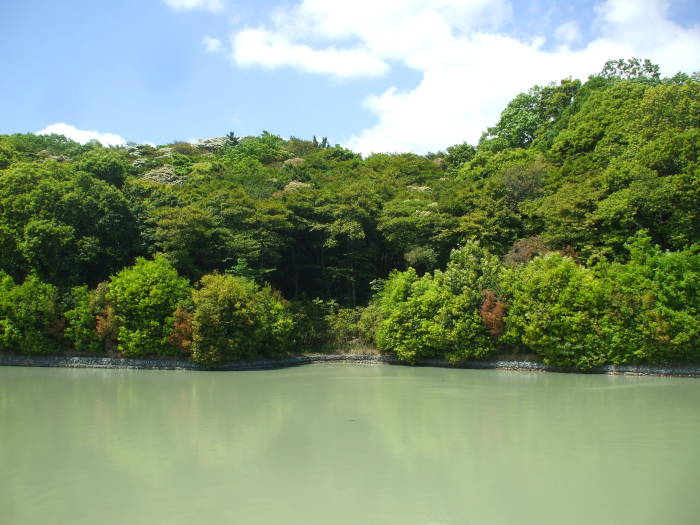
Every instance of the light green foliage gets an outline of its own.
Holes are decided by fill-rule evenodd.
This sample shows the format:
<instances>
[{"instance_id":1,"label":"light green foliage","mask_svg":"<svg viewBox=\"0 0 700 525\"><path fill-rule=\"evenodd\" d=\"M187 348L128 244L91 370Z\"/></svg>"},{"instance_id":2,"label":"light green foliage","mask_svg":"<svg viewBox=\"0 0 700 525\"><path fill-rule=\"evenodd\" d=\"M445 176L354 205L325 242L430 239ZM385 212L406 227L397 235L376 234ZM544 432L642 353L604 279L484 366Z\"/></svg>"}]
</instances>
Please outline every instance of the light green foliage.
<instances>
[{"instance_id":1,"label":"light green foliage","mask_svg":"<svg viewBox=\"0 0 700 525\"><path fill-rule=\"evenodd\" d=\"M500 294L500 276L503 270L498 259L473 242L468 242L465 246L452 252L447 268L444 272L436 271L421 277L411 268L404 272L396 272L392 274L377 297L378 309L381 319L376 335L377 345L382 350L394 352L399 359L411 362L427 357L444 356L451 360L456 361L487 356L495 350L495 343L481 314L485 293L490 292L497 298Z\"/></svg>"},{"instance_id":2,"label":"light green foliage","mask_svg":"<svg viewBox=\"0 0 700 525\"><path fill-rule=\"evenodd\" d=\"M53 353L59 350L60 325L59 320L58 294L56 288L49 284L43 283L34 275L30 275L21 285L16 285L10 276L0 270L0 350L11 352L31 354L44 354Z\"/></svg>"},{"instance_id":3,"label":"light green foliage","mask_svg":"<svg viewBox=\"0 0 700 525\"><path fill-rule=\"evenodd\" d=\"M620 364L643 362L662 364L684 361L696 361L700 355L700 302L697 291L700 286L700 257L696 249L679 252L662 252L645 233L639 233L627 246L631 256L628 263L605 263L591 269L577 265L572 259L554 253L538 258L510 274L512 301L507 320L507 339L510 344L520 344L544 357L549 364L584 369L607 363Z\"/></svg>"},{"instance_id":4,"label":"light green foliage","mask_svg":"<svg viewBox=\"0 0 700 525\"><path fill-rule=\"evenodd\" d=\"M289 348L294 328L293 318L284 300L268 287L260 287L250 280L232 275L211 274L203 277L201 281L201 287L192 293L194 307L193 324L192 357L195 362L210 366L215 365L227 360L248 359L259 357L273 357L281 355Z\"/></svg>"},{"instance_id":5,"label":"light green foliage","mask_svg":"<svg viewBox=\"0 0 700 525\"><path fill-rule=\"evenodd\" d=\"M533 261L510 274L511 288L511 302L506 321L507 329L506 338L512 344L521 344L543 357L546 363L558 366L585 369L606 363L611 353L610 337L614 329L603 317L610 308L610 291L604 282L596 277L593 271L578 265L571 259L555 253L550 253Z\"/></svg>"},{"instance_id":6,"label":"light green foliage","mask_svg":"<svg viewBox=\"0 0 700 525\"><path fill-rule=\"evenodd\" d=\"M534 139L536 131L541 126L541 121L537 113L537 96L532 91L528 93L521 93L507 105L506 109L501 114L500 119L496 126L488 129L487 133L481 139L479 146L497 151L508 148L524 148L530 145Z\"/></svg>"},{"instance_id":7,"label":"light green foliage","mask_svg":"<svg viewBox=\"0 0 700 525\"><path fill-rule=\"evenodd\" d=\"M608 281L611 291L611 307L607 315L616 321L620 328L612 335L615 339L611 345L617 352L613 362L643 361L661 364L680 361L698 361L700 353L700 255L697 248L676 252L662 252L643 231L635 236L627 247L630 252L630 260L627 264L615 263L598 269L602 278Z\"/></svg>"},{"instance_id":8,"label":"light green foliage","mask_svg":"<svg viewBox=\"0 0 700 525\"><path fill-rule=\"evenodd\" d=\"M227 269L225 273L232 275L246 278L253 281L259 282L264 272L256 269L252 268L246 259L239 257L237 260L236 264Z\"/></svg>"},{"instance_id":9,"label":"light green foliage","mask_svg":"<svg viewBox=\"0 0 700 525\"><path fill-rule=\"evenodd\" d=\"M0 170L7 168L16 158L17 154L14 148L8 140L0 135Z\"/></svg>"},{"instance_id":10,"label":"light green foliage","mask_svg":"<svg viewBox=\"0 0 700 525\"><path fill-rule=\"evenodd\" d=\"M79 352L100 353L104 351L104 342L99 339L97 332L96 317L98 313L93 296L87 286L83 285L72 288L66 299L66 305L64 315L66 322L64 333L65 338L72 343L73 347Z\"/></svg>"},{"instance_id":11,"label":"light green foliage","mask_svg":"<svg viewBox=\"0 0 700 525\"><path fill-rule=\"evenodd\" d=\"M15 151L25 160L32 160L36 158L44 158L51 155L71 158L100 145L92 142L82 145L62 135L53 134L45 135L28 134L16 134L5 136L7 140Z\"/></svg>"},{"instance_id":12,"label":"light green foliage","mask_svg":"<svg viewBox=\"0 0 700 525\"><path fill-rule=\"evenodd\" d=\"M119 187L123 184L127 171L127 159L126 154L123 150L100 148L96 148L80 156L77 166L80 170L84 171L112 185Z\"/></svg>"},{"instance_id":13,"label":"light green foliage","mask_svg":"<svg viewBox=\"0 0 700 525\"><path fill-rule=\"evenodd\" d=\"M479 147L484 150L499 151L510 148L527 148L540 136L545 143L550 139L552 124L571 104L580 86L580 82L576 80L565 79L558 85L553 83L543 87L535 86L526 93L520 93L508 104L501 114L499 121L494 127L489 128L481 137Z\"/></svg>"},{"instance_id":14,"label":"light green foliage","mask_svg":"<svg viewBox=\"0 0 700 525\"><path fill-rule=\"evenodd\" d=\"M265 131L258 137L245 137L239 140L236 146L228 148L225 157L228 162L235 162L246 157L254 159L263 164L282 161L292 156L284 149L284 140L278 136Z\"/></svg>"},{"instance_id":15,"label":"light green foliage","mask_svg":"<svg viewBox=\"0 0 700 525\"><path fill-rule=\"evenodd\" d=\"M168 337L172 331L174 319L173 313L180 302L188 298L190 290L187 280L180 276L164 257L158 255L153 261L139 258L134 266L124 269L110 279L107 299L113 303L118 325L118 334L117 339L119 352L127 356L167 355L175 353L174 347L168 343Z\"/></svg>"},{"instance_id":16,"label":"light green foliage","mask_svg":"<svg viewBox=\"0 0 700 525\"><path fill-rule=\"evenodd\" d=\"M697 200L700 145L698 130L700 126L700 83L689 80L683 84L638 82L634 80L619 80L589 91L577 113L570 118L567 127L559 133L548 155L551 161L561 165L562 175L559 188L554 187L541 201L529 204L528 212L541 217L545 238L558 247L571 245L586 258L595 254L622 259L626 256L623 245L626 238L641 229L647 229L655 240L666 248L680 249L700 239Z\"/></svg>"},{"instance_id":17,"label":"light green foliage","mask_svg":"<svg viewBox=\"0 0 700 525\"><path fill-rule=\"evenodd\" d=\"M139 237L136 225L125 200L117 188L84 173L75 173L65 164L47 163L37 166L25 163L17 163L7 170L0 179L0 231L9 250L16 252L22 257L18 265L24 266L26 272L34 269L42 279L61 285L84 282L94 283L131 260L135 243Z\"/></svg>"},{"instance_id":18,"label":"light green foliage","mask_svg":"<svg viewBox=\"0 0 700 525\"><path fill-rule=\"evenodd\" d=\"M447 148L446 152L445 161L450 168L458 168L464 163L469 161L476 154L476 147L465 142L464 143L451 146Z\"/></svg>"},{"instance_id":19,"label":"light green foliage","mask_svg":"<svg viewBox=\"0 0 700 525\"><path fill-rule=\"evenodd\" d=\"M660 77L658 65L654 64L648 59L643 60L638 58L609 60L605 64L600 74L601 77L609 79L643 79L653 81L658 81Z\"/></svg>"}]
</instances>

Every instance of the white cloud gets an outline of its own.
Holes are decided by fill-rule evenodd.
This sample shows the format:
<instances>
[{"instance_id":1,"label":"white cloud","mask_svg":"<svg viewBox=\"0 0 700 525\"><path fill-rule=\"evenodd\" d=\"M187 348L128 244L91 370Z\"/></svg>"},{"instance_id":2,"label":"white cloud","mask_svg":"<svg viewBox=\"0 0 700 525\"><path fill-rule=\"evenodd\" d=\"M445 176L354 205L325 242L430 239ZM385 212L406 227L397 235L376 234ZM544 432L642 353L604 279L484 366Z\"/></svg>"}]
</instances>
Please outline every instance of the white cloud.
<instances>
[{"instance_id":1,"label":"white cloud","mask_svg":"<svg viewBox=\"0 0 700 525\"><path fill-rule=\"evenodd\" d=\"M223 49L222 43L220 39L208 36L203 36L202 42L205 47L206 51L210 53L215 53Z\"/></svg>"},{"instance_id":2,"label":"white cloud","mask_svg":"<svg viewBox=\"0 0 700 525\"><path fill-rule=\"evenodd\" d=\"M374 76L386 74L390 61L397 61L419 72L423 78L413 90L403 91L391 88L382 93L368 96L364 105L377 116L377 124L350 137L345 144L364 153L376 151L418 151L436 150L463 141L476 142L483 131L496 122L501 111L516 94L532 86L571 76L582 78L599 71L607 59L636 56L650 59L660 64L664 74L695 70L700 52L700 27L685 28L667 19L668 0L605 0L595 7L595 39L574 50L569 45L580 40L580 30L574 20L553 31L559 47L547 51L542 38L527 42L505 35L502 28L512 17L512 6L505 0L315 0L303 0L293 8L274 12L269 26L241 30L232 37L235 62L240 66L287 67L339 77Z\"/></svg>"},{"instance_id":3,"label":"white cloud","mask_svg":"<svg viewBox=\"0 0 700 525\"><path fill-rule=\"evenodd\" d=\"M576 21L569 21L560 25L555 31L555 35L556 39L560 41L568 44L576 42L580 39L580 32L579 27Z\"/></svg>"},{"instance_id":4,"label":"white cloud","mask_svg":"<svg viewBox=\"0 0 700 525\"><path fill-rule=\"evenodd\" d=\"M64 123L56 123L48 126L41 130L35 133L39 135L46 134L59 134L82 144L84 144L92 140L96 140L105 146L109 146L126 145L126 140L118 134L102 133L92 130L81 130L71 125Z\"/></svg>"},{"instance_id":5,"label":"white cloud","mask_svg":"<svg viewBox=\"0 0 700 525\"><path fill-rule=\"evenodd\" d=\"M203 9L215 13L222 12L225 6L223 0L163 0L168 6L176 10L182 10Z\"/></svg>"},{"instance_id":6,"label":"white cloud","mask_svg":"<svg viewBox=\"0 0 700 525\"><path fill-rule=\"evenodd\" d=\"M296 67L311 73L324 73L339 77L375 76L383 74L389 70L389 66L381 59L362 49L338 49L333 46L318 50L303 44L295 44L278 34L261 29L246 29L236 34L233 41L234 51L234 60L240 66L258 65L269 68L274 68L284 66Z\"/></svg>"}]
</instances>

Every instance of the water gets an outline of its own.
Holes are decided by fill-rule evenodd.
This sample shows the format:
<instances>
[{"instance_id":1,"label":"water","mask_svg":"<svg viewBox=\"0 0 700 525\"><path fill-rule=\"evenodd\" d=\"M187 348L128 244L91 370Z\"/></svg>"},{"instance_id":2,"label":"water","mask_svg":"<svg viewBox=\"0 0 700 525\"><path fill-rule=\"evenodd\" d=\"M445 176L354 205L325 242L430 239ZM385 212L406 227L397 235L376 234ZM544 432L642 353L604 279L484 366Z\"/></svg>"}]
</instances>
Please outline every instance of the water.
<instances>
[{"instance_id":1,"label":"water","mask_svg":"<svg viewBox=\"0 0 700 525\"><path fill-rule=\"evenodd\" d=\"M249 372L219 372L49 369L0 367L0 523L9 525L156 524L326 525L349 524L464 525L695 524L700 514L700 379L569 375L539 373L345 365L314 365L282 370Z\"/></svg>"}]
</instances>

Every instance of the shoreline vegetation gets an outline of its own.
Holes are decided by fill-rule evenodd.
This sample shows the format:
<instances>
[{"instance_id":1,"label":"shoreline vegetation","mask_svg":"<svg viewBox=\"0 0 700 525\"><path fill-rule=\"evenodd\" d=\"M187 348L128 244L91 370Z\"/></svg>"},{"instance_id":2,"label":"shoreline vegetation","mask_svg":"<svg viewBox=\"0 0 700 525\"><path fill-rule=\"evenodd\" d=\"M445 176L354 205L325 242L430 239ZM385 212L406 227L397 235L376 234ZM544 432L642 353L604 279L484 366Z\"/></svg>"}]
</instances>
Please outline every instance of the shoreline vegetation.
<instances>
[{"instance_id":1,"label":"shoreline vegetation","mask_svg":"<svg viewBox=\"0 0 700 525\"><path fill-rule=\"evenodd\" d=\"M91 355L131 359L182 360L213 369L225 363L293 359L304 350L324 352L352 346L356 353L377 352L408 364L443 362L460 367L506 355L531 355L552 369L594 371L606 366L658 367L700 362L700 72L661 78L658 67L647 60L609 60L600 73L582 81L569 78L516 95L475 146L463 142L429 154L373 154L366 157L322 139L283 138L265 131L258 136L228 135L195 143L137 144L106 148L95 142L79 144L60 135L0 134L0 354L20 353L30 356Z\"/></svg>"},{"instance_id":2,"label":"shoreline vegetation","mask_svg":"<svg viewBox=\"0 0 700 525\"><path fill-rule=\"evenodd\" d=\"M262 359L226 362L214 367L206 367L190 361L173 359L140 359L92 356L32 356L16 354L0 354L0 366L114 369L215 371L237 371L270 370L314 364L336 364L340 363L361 365L374 364L462 369L523 371L536 372L567 373L677 377L700 378L700 365L672 365L664 366L642 365L605 365L583 371L572 368L553 367L534 359L518 359L511 356L498 357L494 359L469 361L455 364L443 359L425 359L414 364L405 363L391 356L377 354L331 353L329 354L309 354L288 356L280 359Z\"/></svg>"}]
</instances>

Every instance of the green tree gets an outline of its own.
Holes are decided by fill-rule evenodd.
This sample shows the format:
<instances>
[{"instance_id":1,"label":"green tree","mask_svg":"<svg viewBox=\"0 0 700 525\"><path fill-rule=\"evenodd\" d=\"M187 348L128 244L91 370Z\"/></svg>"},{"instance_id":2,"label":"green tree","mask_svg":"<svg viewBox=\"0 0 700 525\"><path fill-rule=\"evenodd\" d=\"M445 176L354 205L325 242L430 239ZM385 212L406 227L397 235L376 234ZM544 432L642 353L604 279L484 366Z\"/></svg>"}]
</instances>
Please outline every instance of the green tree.
<instances>
[{"instance_id":1,"label":"green tree","mask_svg":"<svg viewBox=\"0 0 700 525\"><path fill-rule=\"evenodd\" d=\"M0 270L0 350L12 352L31 354L48 354L57 352L60 348L59 343L61 332L59 315L58 292L54 286L42 282L34 275L30 275L21 285L16 285L10 276Z\"/></svg>"},{"instance_id":2,"label":"green tree","mask_svg":"<svg viewBox=\"0 0 700 525\"><path fill-rule=\"evenodd\" d=\"M124 151L116 149L96 148L82 155L77 164L79 169L88 173L114 186L121 187L127 173L127 158Z\"/></svg>"},{"instance_id":3,"label":"green tree","mask_svg":"<svg viewBox=\"0 0 700 525\"><path fill-rule=\"evenodd\" d=\"M96 307L94 295L87 286L83 285L72 288L66 298L64 315L66 322L64 333L65 338L72 344L74 349L79 352L96 353L101 353L105 350L104 343L99 336L97 330L97 319L100 312Z\"/></svg>"},{"instance_id":4,"label":"green tree","mask_svg":"<svg viewBox=\"0 0 700 525\"><path fill-rule=\"evenodd\" d=\"M555 252L535 259L511 274L511 301L506 322L507 329L506 340L514 346L520 345L540 355L546 363L557 366L586 369L607 363L613 352L611 337L616 327L607 321L604 314L610 310L610 291L605 282L595 276L593 271L578 265L571 259Z\"/></svg>"},{"instance_id":5,"label":"green tree","mask_svg":"<svg viewBox=\"0 0 700 525\"><path fill-rule=\"evenodd\" d=\"M84 173L76 173L66 164L48 163L38 165L19 163L6 170L0 181L0 234L11 238L2 241L12 251L21 255L21 261L9 261L11 265L23 267L25 275L28 271L36 271L41 278L61 286L85 282L93 284L103 279L111 272L130 262L139 243L139 233L126 201L118 189Z\"/></svg>"},{"instance_id":6,"label":"green tree","mask_svg":"<svg viewBox=\"0 0 700 525\"><path fill-rule=\"evenodd\" d=\"M505 311L500 282L503 269L497 257L490 254L476 243L468 242L461 248L453 251L445 273L439 271L419 277L411 267L405 272L394 272L386 282L376 298L380 319L376 334L377 345L380 349L393 352L399 359L413 363L425 357L443 356L455 362L463 361L470 358L483 358L496 350L496 338L502 334L502 324Z\"/></svg>"},{"instance_id":7,"label":"green tree","mask_svg":"<svg viewBox=\"0 0 700 525\"><path fill-rule=\"evenodd\" d=\"M602 279L606 280L611 291L611 306L606 314L617 326L610 346L616 350L612 362L619 363L638 361L665 364L683 361L696 362L700 357L700 299L697 292L700 286L700 254L697 248L674 252L662 252L642 230L634 236L626 246L630 253L630 260L626 263L615 263L602 266L599 270Z\"/></svg>"},{"instance_id":8,"label":"green tree","mask_svg":"<svg viewBox=\"0 0 700 525\"><path fill-rule=\"evenodd\" d=\"M118 325L118 349L123 355L132 357L154 355L171 355L176 353L176 349L169 343L168 338L173 328L175 308L189 297L190 289L187 280L177 274L177 272L163 256L156 256L152 261L140 257L134 266L122 270L110 279L107 299L113 303Z\"/></svg>"},{"instance_id":9,"label":"green tree","mask_svg":"<svg viewBox=\"0 0 700 525\"><path fill-rule=\"evenodd\" d=\"M660 80L659 66L653 63L648 59L633 58L627 59L612 59L607 61L598 76L608 79L640 79L656 81Z\"/></svg>"},{"instance_id":10,"label":"green tree","mask_svg":"<svg viewBox=\"0 0 700 525\"><path fill-rule=\"evenodd\" d=\"M282 298L268 287L260 287L248 279L231 275L212 274L202 277L200 288L193 292L194 312L192 326L192 356L194 361L209 366L216 365L226 360L252 359L258 357L275 357L284 353L291 346L294 326L293 318Z\"/></svg>"}]
</instances>

